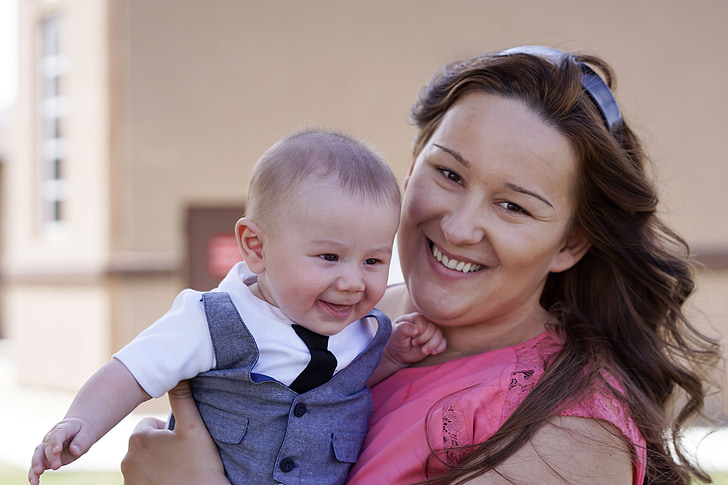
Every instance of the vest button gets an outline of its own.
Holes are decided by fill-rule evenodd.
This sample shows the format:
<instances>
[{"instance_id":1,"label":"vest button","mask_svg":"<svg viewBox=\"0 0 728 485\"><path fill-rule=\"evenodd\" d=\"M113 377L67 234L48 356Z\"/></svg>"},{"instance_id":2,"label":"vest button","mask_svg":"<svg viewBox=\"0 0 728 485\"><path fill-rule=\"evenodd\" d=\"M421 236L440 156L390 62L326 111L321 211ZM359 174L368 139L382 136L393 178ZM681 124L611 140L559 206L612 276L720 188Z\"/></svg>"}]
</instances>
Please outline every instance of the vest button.
<instances>
[{"instance_id":1,"label":"vest button","mask_svg":"<svg viewBox=\"0 0 728 485\"><path fill-rule=\"evenodd\" d=\"M280 461L279 468L280 468L282 472L287 473L292 471L295 467L295 463L293 459L289 457L287 457Z\"/></svg>"},{"instance_id":2,"label":"vest button","mask_svg":"<svg viewBox=\"0 0 728 485\"><path fill-rule=\"evenodd\" d=\"M294 408L293 412L294 416L301 418L307 411L307 408L305 403L298 403Z\"/></svg>"}]
</instances>

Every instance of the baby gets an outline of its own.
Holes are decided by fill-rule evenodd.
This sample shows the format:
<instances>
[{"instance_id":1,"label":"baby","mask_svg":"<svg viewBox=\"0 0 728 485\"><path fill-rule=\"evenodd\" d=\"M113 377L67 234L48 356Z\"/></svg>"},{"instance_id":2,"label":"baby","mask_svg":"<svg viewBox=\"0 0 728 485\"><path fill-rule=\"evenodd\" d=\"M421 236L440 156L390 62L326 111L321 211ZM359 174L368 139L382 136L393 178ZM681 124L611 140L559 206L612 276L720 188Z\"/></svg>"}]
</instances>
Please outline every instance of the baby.
<instances>
[{"instance_id":1,"label":"baby","mask_svg":"<svg viewBox=\"0 0 728 485\"><path fill-rule=\"evenodd\" d=\"M255 166L250 186L246 217L236 222L235 233L244 261L234 266L216 289L206 293L187 289L178 295L169 311L119 352L82 387L64 418L48 433L33 455L28 481L36 485L45 469L56 469L76 459L144 400L161 396L183 379L191 379L192 391L205 424L217 444L229 479L234 483L343 483L359 452L372 406L368 386L428 355L442 352L446 344L439 330L419 316L394 323L374 307L385 292L395 233L399 224L400 192L394 175L379 156L362 143L334 131L308 130L291 134L267 150Z\"/></svg>"}]
</instances>

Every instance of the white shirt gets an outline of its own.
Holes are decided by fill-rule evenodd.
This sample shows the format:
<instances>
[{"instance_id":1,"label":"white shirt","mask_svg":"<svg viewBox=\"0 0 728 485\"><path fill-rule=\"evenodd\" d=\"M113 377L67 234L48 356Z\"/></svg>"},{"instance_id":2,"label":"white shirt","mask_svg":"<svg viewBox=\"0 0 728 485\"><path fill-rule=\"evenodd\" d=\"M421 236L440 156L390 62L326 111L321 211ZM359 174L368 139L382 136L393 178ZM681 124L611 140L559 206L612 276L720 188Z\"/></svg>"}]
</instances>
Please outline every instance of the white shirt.
<instances>
[{"instance_id":1,"label":"white shirt","mask_svg":"<svg viewBox=\"0 0 728 485\"><path fill-rule=\"evenodd\" d=\"M181 380L190 378L215 367L214 351L201 298L202 292L188 289L181 292L174 301L169 311L113 356L126 366L144 390L153 397L160 397ZM255 281L256 276L247 269L246 263L238 263L229 272L217 288L211 291L223 291L229 293L232 301L258 346L260 357L251 372L269 376L286 385L290 385L311 359L307 348L291 327L292 323L278 308L256 297L247 286ZM329 337L328 348L337 358L337 372L349 365L370 343L377 330L375 319L362 319L350 324L337 334Z\"/></svg>"}]
</instances>

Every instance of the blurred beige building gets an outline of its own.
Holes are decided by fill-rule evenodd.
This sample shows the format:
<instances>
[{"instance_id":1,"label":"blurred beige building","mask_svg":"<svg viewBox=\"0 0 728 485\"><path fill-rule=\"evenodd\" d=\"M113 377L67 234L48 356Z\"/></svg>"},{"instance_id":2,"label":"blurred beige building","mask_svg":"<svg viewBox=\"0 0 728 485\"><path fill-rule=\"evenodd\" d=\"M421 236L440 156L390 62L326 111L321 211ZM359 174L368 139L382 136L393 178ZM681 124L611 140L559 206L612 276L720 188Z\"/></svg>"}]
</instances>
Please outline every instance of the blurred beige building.
<instances>
[{"instance_id":1,"label":"blurred beige building","mask_svg":"<svg viewBox=\"0 0 728 485\"><path fill-rule=\"evenodd\" d=\"M375 144L403 179L409 162L413 129L407 122L407 111L418 89L447 61L525 43L592 51L610 60L618 74L617 95L626 118L643 136L656 165L666 217L682 232L705 264L695 305L728 336L728 164L726 160L728 52L728 4L722 0L687 2L670 0L591 2L580 0L523 0L508 2L489 0L373 0L368 2L207 0L19 0L19 88L17 104L11 114L1 175L2 337L11 339L20 383L74 390L116 350L167 310L177 292L191 283L204 290L230 260L229 229L243 210L250 168L264 150L286 133L306 125L338 128Z\"/></svg>"}]
</instances>

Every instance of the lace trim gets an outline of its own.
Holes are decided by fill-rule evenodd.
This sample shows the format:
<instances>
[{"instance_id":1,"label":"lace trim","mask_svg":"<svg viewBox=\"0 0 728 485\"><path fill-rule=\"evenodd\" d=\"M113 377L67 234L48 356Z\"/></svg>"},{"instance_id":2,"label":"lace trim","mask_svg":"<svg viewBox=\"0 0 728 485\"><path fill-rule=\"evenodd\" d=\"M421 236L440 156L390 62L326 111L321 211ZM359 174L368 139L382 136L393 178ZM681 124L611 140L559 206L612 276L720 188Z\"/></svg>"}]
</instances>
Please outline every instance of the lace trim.
<instances>
[{"instance_id":1,"label":"lace trim","mask_svg":"<svg viewBox=\"0 0 728 485\"><path fill-rule=\"evenodd\" d=\"M546 366L549 360L559 349L560 345L547 334L534 341L529 341L514 347L516 355L516 364L511 376L508 391L501 415L501 424L507 419L540 379L545 371Z\"/></svg>"},{"instance_id":2,"label":"lace trim","mask_svg":"<svg viewBox=\"0 0 728 485\"><path fill-rule=\"evenodd\" d=\"M467 427L464 418L464 413L460 402L456 401L449 404L443 412L442 421L442 429L444 458L447 464L451 466L455 465L459 463L470 454L470 450L458 448L472 442L467 436Z\"/></svg>"},{"instance_id":3,"label":"lace trim","mask_svg":"<svg viewBox=\"0 0 728 485\"><path fill-rule=\"evenodd\" d=\"M606 421L619 428L623 435L629 439L636 447L644 447L644 440L637 426L631 418L631 414L623 402L604 384L598 383L587 396L578 403L558 413L563 416L588 417ZM621 392L623 388L611 374L604 372L603 376L609 385Z\"/></svg>"}]
</instances>

